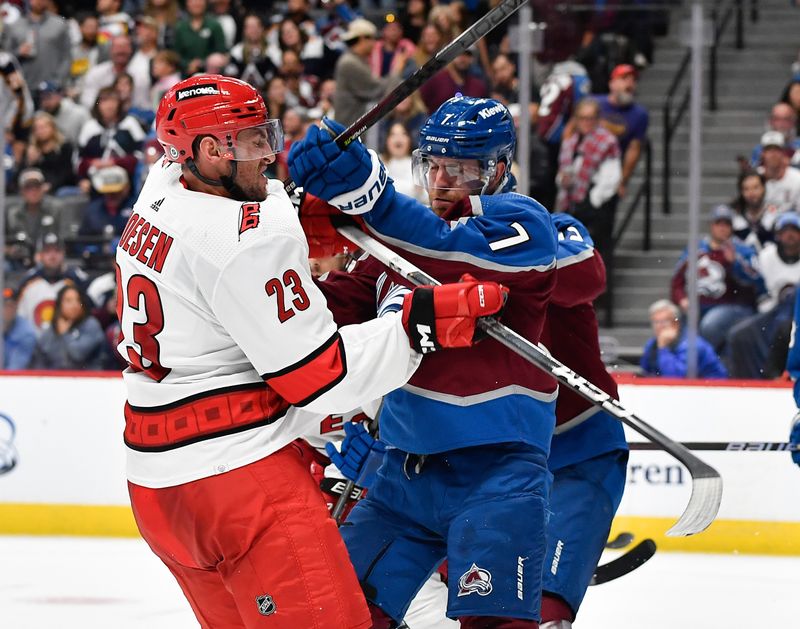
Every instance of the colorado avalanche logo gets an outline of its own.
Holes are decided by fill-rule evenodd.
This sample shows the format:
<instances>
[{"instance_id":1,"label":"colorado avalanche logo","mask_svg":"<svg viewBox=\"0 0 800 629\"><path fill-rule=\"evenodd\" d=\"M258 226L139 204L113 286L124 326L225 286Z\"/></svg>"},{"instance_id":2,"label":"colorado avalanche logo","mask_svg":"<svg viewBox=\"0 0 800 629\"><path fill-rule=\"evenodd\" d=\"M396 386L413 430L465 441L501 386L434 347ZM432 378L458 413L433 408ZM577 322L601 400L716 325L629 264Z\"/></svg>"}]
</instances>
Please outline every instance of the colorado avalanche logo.
<instances>
[{"instance_id":1,"label":"colorado avalanche logo","mask_svg":"<svg viewBox=\"0 0 800 629\"><path fill-rule=\"evenodd\" d=\"M13 420L6 414L0 413L0 475L7 473L14 469L18 461L18 455L14 443L16 432L16 428Z\"/></svg>"},{"instance_id":2,"label":"colorado avalanche logo","mask_svg":"<svg viewBox=\"0 0 800 629\"><path fill-rule=\"evenodd\" d=\"M491 593L492 589L491 581L492 577L491 573L487 570L480 568L475 563L459 578L459 588L458 597L465 596L476 593L480 596L485 596Z\"/></svg>"}]
</instances>

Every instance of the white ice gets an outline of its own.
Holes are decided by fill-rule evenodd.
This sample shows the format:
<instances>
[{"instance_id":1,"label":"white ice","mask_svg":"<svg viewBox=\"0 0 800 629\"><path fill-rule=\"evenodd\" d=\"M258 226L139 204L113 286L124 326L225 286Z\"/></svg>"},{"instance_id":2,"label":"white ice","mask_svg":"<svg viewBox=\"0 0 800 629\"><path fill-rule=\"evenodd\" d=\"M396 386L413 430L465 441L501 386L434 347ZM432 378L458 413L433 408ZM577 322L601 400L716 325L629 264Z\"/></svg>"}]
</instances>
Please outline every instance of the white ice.
<instances>
[{"instance_id":1,"label":"white ice","mask_svg":"<svg viewBox=\"0 0 800 629\"><path fill-rule=\"evenodd\" d=\"M171 574L140 540L30 537L0 537L0 626L4 629L111 629L195 629L199 626ZM800 558L689 554L660 552L637 571L614 582L590 588L575 629L753 629L765 627L780 629L800 627L797 605Z\"/></svg>"}]
</instances>

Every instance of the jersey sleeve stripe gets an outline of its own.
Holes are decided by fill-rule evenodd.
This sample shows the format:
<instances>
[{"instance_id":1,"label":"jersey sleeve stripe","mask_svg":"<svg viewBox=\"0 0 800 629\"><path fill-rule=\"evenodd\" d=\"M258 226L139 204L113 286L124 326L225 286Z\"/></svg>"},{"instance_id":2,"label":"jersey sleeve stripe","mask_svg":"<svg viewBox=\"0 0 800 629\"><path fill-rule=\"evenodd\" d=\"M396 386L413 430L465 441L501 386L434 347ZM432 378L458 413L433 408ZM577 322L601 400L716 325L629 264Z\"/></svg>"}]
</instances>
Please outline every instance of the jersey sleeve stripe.
<instances>
[{"instance_id":1,"label":"jersey sleeve stripe","mask_svg":"<svg viewBox=\"0 0 800 629\"><path fill-rule=\"evenodd\" d=\"M301 360L279 371L265 374L261 376L270 387L274 389L285 399L294 406L303 406L311 402L338 384L347 375L347 365L344 345L340 335L338 331L316 350Z\"/></svg>"},{"instance_id":2,"label":"jersey sleeve stripe","mask_svg":"<svg viewBox=\"0 0 800 629\"><path fill-rule=\"evenodd\" d=\"M126 425L124 435L125 444L133 450L149 452L170 450L208 439L230 434L273 423L284 416L289 404L270 388L261 385L256 389L249 387L244 390L215 391L210 395L196 396L161 408L143 409L126 404L124 412Z\"/></svg>"}]
</instances>

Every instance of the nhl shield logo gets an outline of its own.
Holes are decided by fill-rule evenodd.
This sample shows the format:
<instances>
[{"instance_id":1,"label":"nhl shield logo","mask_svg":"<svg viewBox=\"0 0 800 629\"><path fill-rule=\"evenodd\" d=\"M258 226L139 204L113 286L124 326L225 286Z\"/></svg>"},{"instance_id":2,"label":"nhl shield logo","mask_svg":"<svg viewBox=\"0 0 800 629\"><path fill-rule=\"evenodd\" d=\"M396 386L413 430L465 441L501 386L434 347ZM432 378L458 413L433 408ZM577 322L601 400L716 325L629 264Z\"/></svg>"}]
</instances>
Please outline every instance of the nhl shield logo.
<instances>
[{"instance_id":1,"label":"nhl shield logo","mask_svg":"<svg viewBox=\"0 0 800 629\"><path fill-rule=\"evenodd\" d=\"M489 571L479 567L474 562L471 567L459 578L459 586L458 597L465 596L476 593L480 596L486 596L491 593L492 589L491 579L493 578Z\"/></svg>"},{"instance_id":2,"label":"nhl shield logo","mask_svg":"<svg viewBox=\"0 0 800 629\"><path fill-rule=\"evenodd\" d=\"M276 611L276 606L272 597L268 594L264 594L256 598L257 605L259 614L266 616L273 615Z\"/></svg>"}]
</instances>

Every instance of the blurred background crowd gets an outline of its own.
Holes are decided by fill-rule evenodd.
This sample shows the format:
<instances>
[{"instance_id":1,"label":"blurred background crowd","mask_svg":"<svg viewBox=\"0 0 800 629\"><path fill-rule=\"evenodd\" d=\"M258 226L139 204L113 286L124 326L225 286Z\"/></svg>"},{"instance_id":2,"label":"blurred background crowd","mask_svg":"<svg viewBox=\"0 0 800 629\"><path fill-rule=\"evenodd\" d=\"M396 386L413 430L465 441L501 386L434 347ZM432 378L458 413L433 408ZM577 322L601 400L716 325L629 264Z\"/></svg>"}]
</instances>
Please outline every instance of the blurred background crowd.
<instances>
[{"instance_id":1,"label":"blurred background crowd","mask_svg":"<svg viewBox=\"0 0 800 629\"><path fill-rule=\"evenodd\" d=\"M202 72L241 77L262 91L270 116L281 120L287 146L273 165L272 177L286 178L288 146L325 115L348 125L495 4L498 0L285 0L7 0L0 4L0 109L5 129L5 216L4 369L118 369L125 363L113 348L118 329L115 312L114 249L150 168L163 154L152 129L156 108L163 93L183 78ZM364 140L381 153L398 190L427 201L424 190L414 186L410 159L426 116L454 93L495 98L507 105L516 119L528 115L532 131L528 177L531 195L551 210L573 213L588 226L601 253L608 255L619 202L625 199L648 139L649 113L636 99L639 78L654 62L654 40L669 29L668 12L649 0L562 2L530 0L537 25L528 108L521 107L517 28L513 19L497 28L392 111ZM741 158L741 176L731 184L731 203L713 208L709 233L701 242L702 376L768 378L781 376L794 288L800 279L800 121L800 67L793 67L784 93L776 95L762 138L754 138L752 155ZM681 259L663 298L649 309L653 337L641 350L641 372L661 376L685 376L686 259Z\"/></svg>"}]
</instances>

